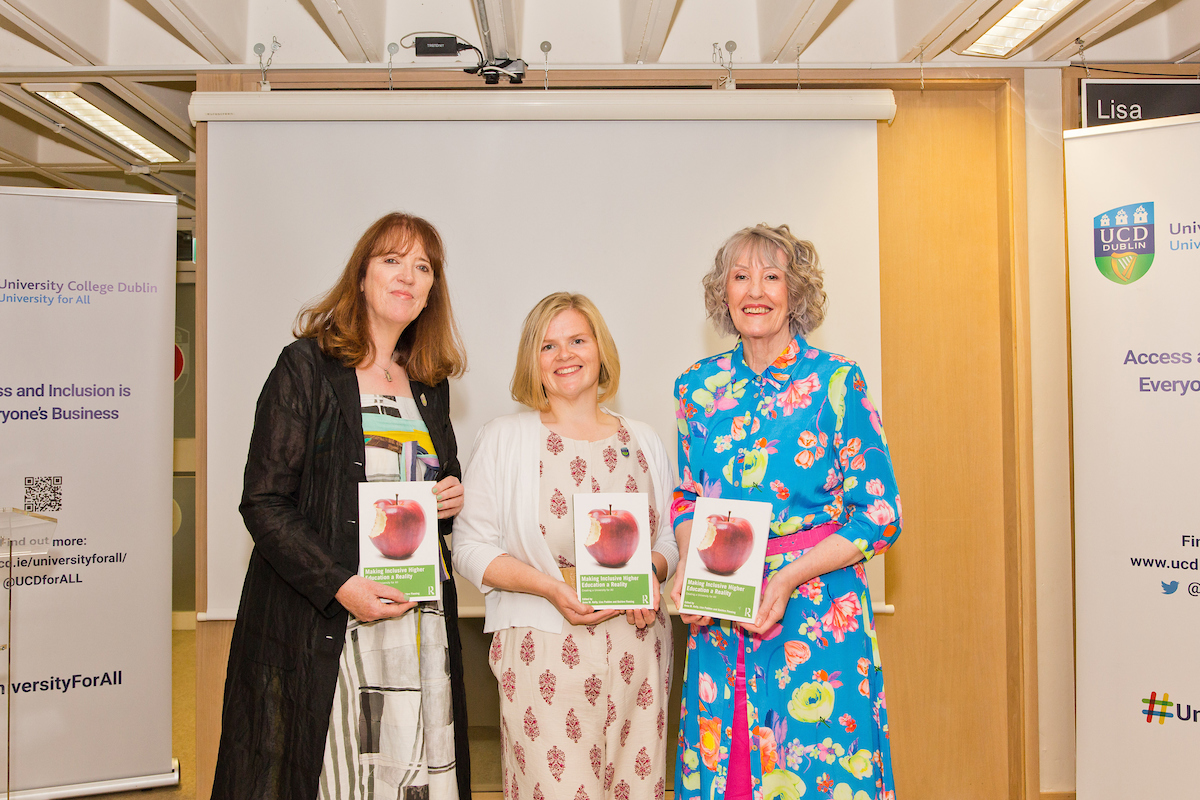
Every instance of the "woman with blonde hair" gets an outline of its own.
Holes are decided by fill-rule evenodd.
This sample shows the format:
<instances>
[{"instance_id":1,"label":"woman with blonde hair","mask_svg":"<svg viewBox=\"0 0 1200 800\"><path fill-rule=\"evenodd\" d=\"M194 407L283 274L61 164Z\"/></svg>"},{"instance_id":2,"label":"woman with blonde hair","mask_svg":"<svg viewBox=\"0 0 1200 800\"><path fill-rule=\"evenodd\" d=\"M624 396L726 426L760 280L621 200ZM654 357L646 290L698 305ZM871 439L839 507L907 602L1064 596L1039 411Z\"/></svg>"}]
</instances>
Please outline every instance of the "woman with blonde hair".
<instances>
[{"instance_id":1,"label":"woman with blonde hair","mask_svg":"<svg viewBox=\"0 0 1200 800\"><path fill-rule=\"evenodd\" d=\"M283 350L258 399L240 509L254 542L230 650L213 798L365 798L373 796L469 799L469 760L456 596L442 539L442 602L416 604L394 589L359 576L358 488L363 481L434 481L440 532L445 535L464 502L456 444L450 421L448 378L461 374L466 363L450 306L441 236L426 219L399 213L380 218L361 236L336 285L298 315L294 341Z\"/></svg>"},{"instance_id":2,"label":"woman with blonde hair","mask_svg":"<svg viewBox=\"0 0 1200 800\"><path fill-rule=\"evenodd\" d=\"M494 633L489 660L500 687L502 762L506 798L573 798L580 800L663 798L665 790L666 714L672 654L669 622L659 607L659 586L673 571L679 554L668 522L672 474L664 447L650 427L607 411L600 403L616 394L621 373L616 346L600 313L586 296L564 293L549 294L534 307L524 321L511 388L513 398L534 410L493 420L480 431L464 480L470 498L454 527L454 567L485 593L485 631ZM655 577L651 607L625 612L597 610L581 603L575 590L572 494L588 492L639 492L648 495Z\"/></svg>"}]
</instances>

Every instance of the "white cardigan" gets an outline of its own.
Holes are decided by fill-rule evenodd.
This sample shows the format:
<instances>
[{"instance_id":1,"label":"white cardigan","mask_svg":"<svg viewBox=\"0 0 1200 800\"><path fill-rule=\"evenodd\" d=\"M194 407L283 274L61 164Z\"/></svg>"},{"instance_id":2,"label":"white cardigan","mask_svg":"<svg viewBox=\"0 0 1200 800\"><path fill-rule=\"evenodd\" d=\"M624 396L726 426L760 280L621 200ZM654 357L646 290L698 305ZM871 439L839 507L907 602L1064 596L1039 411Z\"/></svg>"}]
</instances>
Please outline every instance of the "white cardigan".
<instances>
[{"instance_id":1,"label":"white cardigan","mask_svg":"<svg viewBox=\"0 0 1200 800\"><path fill-rule=\"evenodd\" d=\"M453 526L452 551L453 567L485 594L485 633L512 627L533 627L549 633L561 633L564 620L556 607L542 596L496 589L483 584L484 571L496 557L507 554L551 576L559 576L559 569L540 531L537 505L540 488L538 448L542 440L542 424L536 411L498 417L485 425L477 435L472 456L463 477L464 505ZM678 547L669 521L674 483L667 455L659 437L648 425L620 417L635 441L631 444L642 449L650 468L659 525L652 550L665 556L669 578L678 563Z\"/></svg>"}]
</instances>

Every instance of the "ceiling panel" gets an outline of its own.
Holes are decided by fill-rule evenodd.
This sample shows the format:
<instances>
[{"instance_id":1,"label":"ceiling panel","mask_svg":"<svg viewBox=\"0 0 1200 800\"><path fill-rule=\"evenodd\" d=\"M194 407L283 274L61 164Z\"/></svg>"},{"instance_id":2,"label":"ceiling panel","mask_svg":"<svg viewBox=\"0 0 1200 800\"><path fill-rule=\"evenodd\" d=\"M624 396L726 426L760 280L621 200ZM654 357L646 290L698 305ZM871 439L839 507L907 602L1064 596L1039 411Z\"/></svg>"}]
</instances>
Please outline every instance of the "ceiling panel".
<instances>
[{"instance_id":1,"label":"ceiling panel","mask_svg":"<svg viewBox=\"0 0 1200 800\"><path fill-rule=\"evenodd\" d=\"M756 63L760 61L759 51L758 9L755 0L686 0L681 5L660 59L660 63L711 64L713 43L723 45L730 40L737 42L734 63Z\"/></svg>"},{"instance_id":2,"label":"ceiling panel","mask_svg":"<svg viewBox=\"0 0 1200 800\"><path fill-rule=\"evenodd\" d=\"M616 2L593 2L577 3L558 0L525 0L521 57L531 64L540 65L545 61L539 48L542 41L551 41L552 47L549 57L552 70L555 64L624 64L621 28L620 5Z\"/></svg>"},{"instance_id":3,"label":"ceiling panel","mask_svg":"<svg viewBox=\"0 0 1200 800\"><path fill-rule=\"evenodd\" d=\"M1164 14L1167 18L1167 57L1173 61L1182 60L1193 61L1200 60L1200 0L1181 0L1168 8Z\"/></svg>"},{"instance_id":4,"label":"ceiling panel","mask_svg":"<svg viewBox=\"0 0 1200 800\"><path fill-rule=\"evenodd\" d=\"M443 31L482 47L474 0L0 0L0 72L0 92L9 92L0 103L0 184L69 185L194 193L194 167L188 163L137 177L123 174L125 156L101 153L94 134L80 133L90 145L9 107L34 101L16 85L41 69L37 81L90 82L102 85L128 107L136 124L156 125L193 150L195 134L185 112L196 69L225 64L258 66L252 45L280 40L273 67L347 67L349 62L386 63L388 42L404 43L394 62L459 69L477 62L471 51L449 59L415 59L411 34ZM723 73L712 61L713 43L737 42L734 67L767 62L794 64L797 43L802 64L846 65L906 63L922 57L933 65L975 63L989 67L1074 58L1073 37L1087 34L1088 61L1200 61L1200 0L1089 0L1011 59L963 58L945 47L1002 0L479 0L508 24L498 33L497 49L513 49L531 65L530 82L540 82L541 41L550 41L551 81L556 67L584 65L626 69L634 62L709 67L714 80ZM178 78L152 79L144 75L80 75L53 69L93 64L123 68L152 67L178 71Z\"/></svg>"},{"instance_id":5,"label":"ceiling panel","mask_svg":"<svg viewBox=\"0 0 1200 800\"><path fill-rule=\"evenodd\" d=\"M319 17L310 4L295 0L250 0L247 37L245 44L248 62L257 64L257 56L253 55L251 48L256 43L263 43L268 48L264 59L269 55L273 36L283 45L274 57L274 66L328 64L346 64L347 60L323 28Z\"/></svg>"},{"instance_id":6,"label":"ceiling panel","mask_svg":"<svg viewBox=\"0 0 1200 800\"><path fill-rule=\"evenodd\" d=\"M1085 47L1086 58L1090 61L1169 61L1168 36L1169 17L1161 2L1150 6L1109 33L1101 42Z\"/></svg>"},{"instance_id":7,"label":"ceiling panel","mask_svg":"<svg viewBox=\"0 0 1200 800\"><path fill-rule=\"evenodd\" d=\"M0 66L56 66L67 65L68 62L36 42L33 38L22 31L8 19L0 15Z\"/></svg>"},{"instance_id":8,"label":"ceiling panel","mask_svg":"<svg viewBox=\"0 0 1200 800\"><path fill-rule=\"evenodd\" d=\"M111 0L111 16L107 63L114 65L193 65L203 61L202 57L170 29L163 18L144 0Z\"/></svg>"},{"instance_id":9,"label":"ceiling panel","mask_svg":"<svg viewBox=\"0 0 1200 800\"><path fill-rule=\"evenodd\" d=\"M110 13L112 0L90 0L82 3L77 0L5 0L5 4L30 22L25 28L30 35L45 46L56 40L70 47L80 58L67 58L73 63L109 64Z\"/></svg>"},{"instance_id":10,"label":"ceiling panel","mask_svg":"<svg viewBox=\"0 0 1200 800\"><path fill-rule=\"evenodd\" d=\"M896 3L892 0L854 0L834 10L826 26L801 55L802 62L819 63L835 63L843 61L846 53L853 53L860 58L858 63L879 63L894 62L898 59L895 25ZM787 60L781 55L780 61Z\"/></svg>"}]
</instances>

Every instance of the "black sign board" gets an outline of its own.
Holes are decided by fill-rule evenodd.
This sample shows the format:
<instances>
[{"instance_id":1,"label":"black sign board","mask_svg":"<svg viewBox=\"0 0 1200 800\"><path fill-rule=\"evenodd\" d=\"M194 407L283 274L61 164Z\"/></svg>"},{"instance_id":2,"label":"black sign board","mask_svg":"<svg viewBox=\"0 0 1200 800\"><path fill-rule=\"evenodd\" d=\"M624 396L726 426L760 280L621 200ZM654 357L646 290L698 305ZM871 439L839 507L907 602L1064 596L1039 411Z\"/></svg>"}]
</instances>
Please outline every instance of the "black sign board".
<instances>
[{"instance_id":1,"label":"black sign board","mask_svg":"<svg viewBox=\"0 0 1200 800\"><path fill-rule=\"evenodd\" d=\"M1200 80L1098 80L1086 79L1081 82L1082 123L1085 128L1103 125L1200 113Z\"/></svg>"}]
</instances>

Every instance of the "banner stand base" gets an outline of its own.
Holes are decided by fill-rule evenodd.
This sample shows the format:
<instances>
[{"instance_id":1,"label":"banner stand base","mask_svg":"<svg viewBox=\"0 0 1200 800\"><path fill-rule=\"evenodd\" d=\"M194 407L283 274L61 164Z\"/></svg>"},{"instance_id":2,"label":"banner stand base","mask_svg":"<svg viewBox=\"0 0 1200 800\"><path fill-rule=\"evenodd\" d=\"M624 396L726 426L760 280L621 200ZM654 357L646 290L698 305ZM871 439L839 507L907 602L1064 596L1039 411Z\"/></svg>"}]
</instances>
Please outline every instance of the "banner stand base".
<instances>
[{"instance_id":1,"label":"banner stand base","mask_svg":"<svg viewBox=\"0 0 1200 800\"><path fill-rule=\"evenodd\" d=\"M14 800L46 800L130 791L178 785L180 781L180 768L178 759L173 758L170 773L107 780L69 785L14 791L6 795Z\"/></svg>"}]
</instances>

